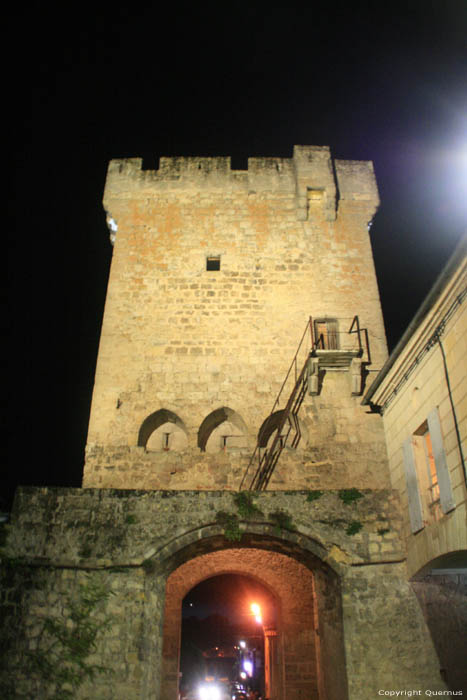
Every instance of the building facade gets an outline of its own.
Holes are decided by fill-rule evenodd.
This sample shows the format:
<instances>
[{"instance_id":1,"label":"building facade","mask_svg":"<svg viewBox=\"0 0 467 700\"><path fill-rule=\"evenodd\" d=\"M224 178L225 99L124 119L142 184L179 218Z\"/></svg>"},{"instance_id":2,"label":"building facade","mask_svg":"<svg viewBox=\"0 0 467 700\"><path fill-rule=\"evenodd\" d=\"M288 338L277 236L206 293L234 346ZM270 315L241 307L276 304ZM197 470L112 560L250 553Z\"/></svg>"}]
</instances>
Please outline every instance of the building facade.
<instances>
[{"instance_id":1,"label":"building facade","mask_svg":"<svg viewBox=\"0 0 467 700\"><path fill-rule=\"evenodd\" d=\"M43 673L43 648L52 650L57 620L75 630L78 623L68 612L83 607L89 589L107 592L96 601L96 619L105 620L90 658L110 674L80 677L74 697L176 700L179 687L181 601L198 582L218 574L240 573L263 583L276 601L275 628L265 625L269 700L360 700L393 690L446 690L429 630L409 580L399 489L391 483L382 418L361 401L388 357L369 236L369 225L379 203L371 162L332 161L328 147L298 146L291 159L250 158L247 171L231 170L228 158L162 158L157 171L144 171L138 158L110 162L104 198L114 248L94 388L82 489L19 489L3 555L10 564L5 580L4 615L19 633L6 639L6 677L14 697L46 697L60 681ZM32 658L34 673L24 667L25 654Z\"/></svg>"},{"instance_id":2,"label":"building facade","mask_svg":"<svg viewBox=\"0 0 467 700\"><path fill-rule=\"evenodd\" d=\"M467 241L464 237L402 338L362 402L382 412L387 443L391 484L400 493L403 516L403 537L407 544L407 567L427 618L447 680L467 691L467 675L464 662L467 646L467 480L465 459L467 436L467 263L466 259Z\"/></svg>"}]
</instances>

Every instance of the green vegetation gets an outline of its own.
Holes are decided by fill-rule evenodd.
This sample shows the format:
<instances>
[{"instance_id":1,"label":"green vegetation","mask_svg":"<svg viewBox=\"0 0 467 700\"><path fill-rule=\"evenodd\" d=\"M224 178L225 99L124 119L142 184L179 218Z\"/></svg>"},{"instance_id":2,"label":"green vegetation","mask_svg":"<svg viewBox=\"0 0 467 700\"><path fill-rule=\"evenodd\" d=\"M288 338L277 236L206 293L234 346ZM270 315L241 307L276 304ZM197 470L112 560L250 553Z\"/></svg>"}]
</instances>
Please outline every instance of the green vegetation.
<instances>
[{"instance_id":1,"label":"green vegetation","mask_svg":"<svg viewBox=\"0 0 467 700\"><path fill-rule=\"evenodd\" d=\"M318 490L310 490L307 494L306 500L309 502L312 502L319 499L323 494L325 492Z\"/></svg>"},{"instance_id":2,"label":"green vegetation","mask_svg":"<svg viewBox=\"0 0 467 700\"><path fill-rule=\"evenodd\" d=\"M242 533L239 526L240 519L246 520L257 519L263 516L263 512L254 504L254 499L257 498L257 494L245 491L233 494L233 500L238 514L222 511L216 512L216 520L224 529L225 538L231 541L240 541L242 537Z\"/></svg>"},{"instance_id":3,"label":"green vegetation","mask_svg":"<svg viewBox=\"0 0 467 700\"><path fill-rule=\"evenodd\" d=\"M359 490L355 488L340 490L338 493L339 498L345 503L343 504L349 505L353 503L364 496Z\"/></svg>"},{"instance_id":4,"label":"green vegetation","mask_svg":"<svg viewBox=\"0 0 467 700\"><path fill-rule=\"evenodd\" d=\"M242 537L242 534L239 527L239 520L237 515L223 511L216 512L216 519L219 524L223 527L224 531L224 535L228 540L233 541L240 541Z\"/></svg>"},{"instance_id":5,"label":"green vegetation","mask_svg":"<svg viewBox=\"0 0 467 700\"><path fill-rule=\"evenodd\" d=\"M346 530L346 534L350 536L352 536L356 534L361 530L363 526L361 522L357 521L352 521L348 526Z\"/></svg>"},{"instance_id":6,"label":"green vegetation","mask_svg":"<svg viewBox=\"0 0 467 700\"><path fill-rule=\"evenodd\" d=\"M101 632L108 629L112 624L110 616L96 616L97 609L102 606L111 594L110 590L100 582L90 578L85 584L80 585L78 599L73 599L70 595L66 596L64 605L67 615L44 618L37 650L28 653L28 660L31 674L38 677L41 682L41 688L46 685L48 689L47 697L53 700L75 699L78 688L87 680L92 681L99 674L107 674L111 672L109 668L90 662L87 658L97 649L97 638Z\"/></svg>"},{"instance_id":7,"label":"green vegetation","mask_svg":"<svg viewBox=\"0 0 467 700\"><path fill-rule=\"evenodd\" d=\"M133 515L130 514L126 516L126 521L125 519L126 524L135 524L136 522L136 517Z\"/></svg>"},{"instance_id":8,"label":"green vegetation","mask_svg":"<svg viewBox=\"0 0 467 700\"><path fill-rule=\"evenodd\" d=\"M237 508L237 511L240 517L244 519L249 519L263 516L263 513L253 501L258 495L248 491L243 491L238 493L234 494L233 500Z\"/></svg>"},{"instance_id":9,"label":"green vegetation","mask_svg":"<svg viewBox=\"0 0 467 700\"><path fill-rule=\"evenodd\" d=\"M258 495L250 492L241 492L234 494L233 499L238 513L232 513L224 511L220 511L216 513L216 521L224 528L224 536L231 541L240 541L242 537L242 533L240 529L240 520L248 520L264 518L264 514L253 501ZM276 534L280 535L285 530L295 532L296 528L292 521L291 515L283 510L278 510L268 514L268 518L269 522L273 523Z\"/></svg>"},{"instance_id":10,"label":"green vegetation","mask_svg":"<svg viewBox=\"0 0 467 700\"><path fill-rule=\"evenodd\" d=\"M292 521L290 514L285 511L281 510L277 510L268 514L268 518L275 526L274 530L279 536L283 530L290 531L295 531L296 528Z\"/></svg>"}]
</instances>

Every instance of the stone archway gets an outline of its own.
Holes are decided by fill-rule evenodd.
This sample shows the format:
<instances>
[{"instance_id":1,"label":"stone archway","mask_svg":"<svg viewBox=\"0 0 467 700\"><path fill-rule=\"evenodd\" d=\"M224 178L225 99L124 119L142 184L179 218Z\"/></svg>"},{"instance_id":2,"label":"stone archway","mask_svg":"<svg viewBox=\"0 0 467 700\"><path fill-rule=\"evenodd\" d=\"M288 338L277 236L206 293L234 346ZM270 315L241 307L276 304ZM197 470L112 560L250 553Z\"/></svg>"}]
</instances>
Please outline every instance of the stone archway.
<instances>
[{"instance_id":1,"label":"stone archway","mask_svg":"<svg viewBox=\"0 0 467 700\"><path fill-rule=\"evenodd\" d=\"M465 632L467 628L467 608L466 604L467 586L467 550L455 550L437 557L430 561L411 578L411 586L415 593L431 636L439 661L439 666L442 677L451 691L462 691L467 694L467 670L465 664L467 652L467 640Z\"/></svg>"},{"instance_id":2,"label":"stone archway","mask_svg":"<svg viewBox=\"0 0 467 700\"><path fill-rule=\"evenodd\" d=\"M223 573L236 573L254 578L272 591L278 602L278 629L266 632L266 655L270 670L270 700L342 700L346 697L345 666L340 616L340 600L334 599L337 591L320 569L315 571L292 556L256 546L244 547L233 547L201 554L185 561L172 571L166 580L161 677L161 700L172 700L177 697L178 680L182 600L191 588L204 579ZM332 650L332 659L323 660L323 641L328 654Z\"/></svg>"}]
</instances>

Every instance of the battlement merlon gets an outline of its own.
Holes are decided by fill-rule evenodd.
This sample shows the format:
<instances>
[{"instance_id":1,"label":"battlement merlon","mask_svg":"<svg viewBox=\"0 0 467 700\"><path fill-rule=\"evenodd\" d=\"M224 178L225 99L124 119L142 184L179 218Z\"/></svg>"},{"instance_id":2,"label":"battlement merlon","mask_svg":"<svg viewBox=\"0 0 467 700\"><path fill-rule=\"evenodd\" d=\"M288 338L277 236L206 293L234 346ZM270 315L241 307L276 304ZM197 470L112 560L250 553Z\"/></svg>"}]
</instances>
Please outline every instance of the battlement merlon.
<instances>
[{"instance_id":1,"label":"battlement merlon","mask_svg":"<svg viewBox=\"0 0 467 700\"><path fill-rule=\"evenodd\" d=\"M374 215L379 203L378 191L371 161L332 161L329 146L294 146L293 158L278 158L272 157L248 158L248 170L232 170L230 157L160 157L159 170L142 170L142 158L114 159L109 164L104 196L104 206L107 211L111 210L111 203L116 200L153 198L159 192L183 190L202 190L258 193L262 192L291 193L295 194L298 220L306 221L310 214L310 209L319 205L326 221L336 220L340 200L367 203L370 218Z\"/></svg>"}]
</instances>

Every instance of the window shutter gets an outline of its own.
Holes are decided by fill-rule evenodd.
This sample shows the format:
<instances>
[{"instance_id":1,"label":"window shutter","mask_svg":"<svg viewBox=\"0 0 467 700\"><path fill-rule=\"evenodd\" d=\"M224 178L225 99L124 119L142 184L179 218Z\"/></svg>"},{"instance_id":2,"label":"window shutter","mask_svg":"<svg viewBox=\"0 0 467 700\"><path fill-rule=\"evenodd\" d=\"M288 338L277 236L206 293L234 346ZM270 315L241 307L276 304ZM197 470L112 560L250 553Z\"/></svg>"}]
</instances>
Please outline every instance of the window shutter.
<instances>
[{"instance_id":1,"label":"window shutter","mask_svg":"<svg viewBox=\"0 0 467 700\"><path fill-rule=\"evenodd\" d=\"M424 527L421 503L412 444L412 437L408 437L403 444L403 453L407 487L408 500L410 521L412 533L416 533Z\"/></svg>"},{"instance_id":2,"label":"window shutter","mask_svg":"<svg viewBox=\"0 0 467 700\"><path fill-rule=\"evenodd\" d=\"M339 349L337 321L332 319L327 321L328 331L328 339L329 349Z\"/></svg>"},{"instance_id":3,"label":"window shutter","mask_svg":"<svg viewBox=\"0 0 467 700\"><path fill-rule=\"evenodd\" d=\"M452 511L455 507L448 468L443 443L438 411L436 407L429 413L427 419L432 445L438 480L440 496L441 507L444 513Z\"/></svg>"}]
</instances>

